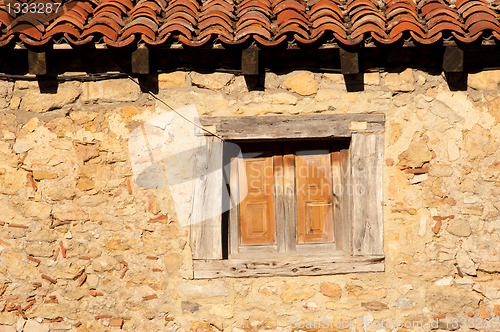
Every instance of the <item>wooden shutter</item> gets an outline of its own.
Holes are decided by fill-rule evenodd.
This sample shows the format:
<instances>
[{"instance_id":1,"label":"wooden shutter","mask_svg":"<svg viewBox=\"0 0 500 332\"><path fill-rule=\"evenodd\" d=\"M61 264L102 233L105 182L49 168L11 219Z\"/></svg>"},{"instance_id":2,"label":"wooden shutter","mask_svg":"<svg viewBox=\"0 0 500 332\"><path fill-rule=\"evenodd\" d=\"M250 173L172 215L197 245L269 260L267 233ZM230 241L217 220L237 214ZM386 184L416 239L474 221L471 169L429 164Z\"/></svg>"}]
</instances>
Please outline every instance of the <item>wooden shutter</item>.
<instances>
[{"instance_id":1,"label":"wooden shutter","mask_svg":"<svg viewBox=\"0 0 500 332\"><path fill-rule=\"evenodd\" d=\"M330 156L329 152L322 154L318 154L296 155L296 168L295 172L296 178L298 243L320 243L333 242L332 194Z\"/></svg>"},{"instance_id":2,"label":"wooden shutter","mask_svg":"<svg viewBox=\"0 0 500 332\"><path fill-rule=\"evenodd\" d=\"M352 198L353 202L352 217L353 231L352 235L353 255L383 255L383 185L382 172L384 137L382 134L373 134L369 135L357 134L353 134L351 142L352 188Z\"/></svg>"},{"instance_id":3,"label":"wooden shutter","mask_svg":"<svg viewBox=\"0 0 500 332\"><path fill-rule=\"evenodd\" d=\"M191 217L191 246L193 259L222 259L222 201L223 197L228 195L226 187L223 183L223 145L221 140L213 136L206 136L207 145L200 148L196 156L195 165L195 172L199 177L195 179L193 201L193 207Z\"/></svg>"},{"instance_id":4,"label":"wooden shutter","mask_svg":"<svg viewBox=\"0 0 500 332\"><path fill-rule=\"evenodd\" d=\"M332 176L333 206L334 222L334 232L336 247L336 249L351 254L351 222L352 196L349 191L349 185L351 181L351 171L349 153L349 149L342 149L338 151L331 152Z\"/></svg>"},{"instance_id":5,"label":"wooden shutter","mask_svg":"<svg viewBox=\"0 0 500 332\"><path fill-rule=\"evenodd\" d=\"M239 188L240 192L246 192L247 196L240 204L240 241L241 245L267 244L275 244L275 236L274 194L273 189L274 185L273 156L268 157L252 158L247 159L243 158L239 160Z\"/></svg>"}]
</instances>

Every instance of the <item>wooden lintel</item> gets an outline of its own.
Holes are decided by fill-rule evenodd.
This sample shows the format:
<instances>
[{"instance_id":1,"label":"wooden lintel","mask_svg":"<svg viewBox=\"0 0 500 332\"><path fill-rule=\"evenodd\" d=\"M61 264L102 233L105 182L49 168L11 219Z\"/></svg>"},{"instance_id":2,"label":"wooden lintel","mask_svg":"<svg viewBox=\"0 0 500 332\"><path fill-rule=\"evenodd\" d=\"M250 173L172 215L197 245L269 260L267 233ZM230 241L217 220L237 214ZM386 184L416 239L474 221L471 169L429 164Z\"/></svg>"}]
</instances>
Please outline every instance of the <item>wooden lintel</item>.
<instances>
[{"instance_id":1,"label":"wooden lintel","mask_svg":"<svg viewBox=\"0 0 500 332\"><path fill-rule=\"evenodd\" d=\"M340 257L330 258L324 257L288 258L283 260L275 259L261 259L243 260L237 259L231 260L193 260L194 272L194 279L214 278L223 277L258 277L281 276L312 276L338 274L354 272L380 272L385 270L384 261L384 256L359 256L357 257Z\"/></svg>"},{"instance_id":2,"label":"wooden lintel","mask_svg":"<svg viewBox=\"0 0 500 332\"><path fill-rule=\"evenodd\" d=\"M245 49L242 51L241 64L242 74L245 75L259 75L259 56L260 50L256 47L252 47Z\"/></svg>"},{"instance_id":3,"label":"wooden lintel","mask_svg":"<svg viewBox=\"0 0 500 332\"><path fill-rule=\"evenodd\" d=\"M150 72L150 63L149 50L148 48L144 46L140 46L138 49L133 52L132 53L131 59L132 73L139 74L149 74Z\"/></svg>"},{"instance_id":4,"label":"wooden lintel","mask_svg":"<svg viewBox=\"0 0 500 332\"><path fill-rule=\"evenodd\" d=\"M202 126L216 126L216 131L219 136L225 139L231 140L268 139L293 139L316 138L351 137L353 133L382 133L385 129L385 114L315 114L311 115L304 115L300 117L292 116L269 116L263 117L257 116L235 117L204 117L200 118ZM252 127L252 131L247 129Z\"/></svg>"},{"instance_id":5,"label":"wooden lintel","mask_svg":"<svg viewBox=\"0 0 500 332\"><path fill-rule=\"evenodd\" d=\"M28 62L29 74L36 75L46 75L48 72L48 61L47 53L45 52L37 52L30 50L28 50Z\"/></svg>"},{"instance_id":6,"label":"wooden lintel","mask_svg":"<svg viewBox=\"0 0 500 332\"><path fill-rule=\"evenodd\" d=\"M451 73L459 72L463 72L464 55L464 51L460 48L456 46L448 46L444 48L443 63L443 71Z\"/></svg>"},{"instance_id":7,"label":"wooden lintel","mask_svg":"<svg viewBox=\"0 0 500 332\"><path fill-rule=\"evenodd\" d=\"M350 51L341 48L339 50L341 66L341 73L344 74L358 74L359 72L359 61L358 52Z\"/></svg>"}]
</instances>

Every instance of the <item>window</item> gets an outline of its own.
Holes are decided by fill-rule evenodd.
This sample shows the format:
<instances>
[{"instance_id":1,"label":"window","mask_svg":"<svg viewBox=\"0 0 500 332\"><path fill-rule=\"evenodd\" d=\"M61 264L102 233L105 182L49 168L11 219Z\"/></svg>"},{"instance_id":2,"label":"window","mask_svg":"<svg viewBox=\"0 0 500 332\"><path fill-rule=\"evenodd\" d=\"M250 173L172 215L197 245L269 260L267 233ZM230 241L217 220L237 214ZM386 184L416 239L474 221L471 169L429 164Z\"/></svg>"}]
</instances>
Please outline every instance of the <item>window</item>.
<instances>
[{"instance_id":1,"label":"window","mask_svg":"<svg viewBox=\"0 0 500 332\"><path fill-rule=\"evenodd\" d=\"M218 215L191 226L191 241L195 278L262 276L320 275L358 271L384 271L383 254L382 177L384 114L346 114L341 115L325 115L224 118L204 118L201 123L215 129L218 136L238 144L242 153L238 154L222 148L215 136L207 137L209 147L204 153L210 154L211 165L200 165L220 173L220 177L209 184L200 179L195 187L194 214L205 213L209 216ZM223 164L229 171L225 182L222 169ZM227 184L230 195L224 195Z\"/></svg>"}]
</instances>

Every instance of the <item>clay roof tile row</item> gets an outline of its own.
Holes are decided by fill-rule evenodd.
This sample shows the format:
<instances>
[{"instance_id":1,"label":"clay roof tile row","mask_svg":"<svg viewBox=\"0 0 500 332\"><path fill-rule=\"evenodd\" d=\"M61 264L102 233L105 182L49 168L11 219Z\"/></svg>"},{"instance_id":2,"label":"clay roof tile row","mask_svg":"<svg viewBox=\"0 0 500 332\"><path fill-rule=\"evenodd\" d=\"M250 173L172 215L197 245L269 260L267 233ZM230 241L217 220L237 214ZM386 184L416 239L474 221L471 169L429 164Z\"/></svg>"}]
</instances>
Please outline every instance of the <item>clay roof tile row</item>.
<instances>
[{"instance_id":1,"label":"clay roof tile row","mask_svg":"<svg viewBox=\"0 0 500 332\"><path fill-rule=\"evenodd\" d=\"M241 1L219 0L74 0L61 5L57 13L34 12L15 13L12 7L0 6L0 47L18 41L31 45L41 45L63 38L71 44L79 45L102 40L109 45L116 47L125 46L141 40L151 45L178 42L191 46L197 46L216 40L229 44L240 44L251 38L261 45L272 46L287 40L302 43L313 43L321 38L347 45L355 45L370 37L381 43L390 44L398 41L404 36L412 38L419 43L430 44L444 38L452 37L461 42L472 42L482 36L500 38L500 0L491 4L485 0L457 0L453 5L443 0L385 0L380 2L373 0L245 0ZM32 0L43 4L56 3L49 0Z\"/></svg>"}]
</instances>

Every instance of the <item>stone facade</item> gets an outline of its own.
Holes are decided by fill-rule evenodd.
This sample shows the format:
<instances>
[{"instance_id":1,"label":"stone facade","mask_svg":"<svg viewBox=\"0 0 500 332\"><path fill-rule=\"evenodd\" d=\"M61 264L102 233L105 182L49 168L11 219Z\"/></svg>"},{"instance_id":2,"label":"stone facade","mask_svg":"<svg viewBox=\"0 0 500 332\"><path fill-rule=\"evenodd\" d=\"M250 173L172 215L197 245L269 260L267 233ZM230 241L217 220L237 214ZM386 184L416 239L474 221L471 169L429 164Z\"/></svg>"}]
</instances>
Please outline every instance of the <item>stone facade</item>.
<instances>
[{"instance_id":1,"label":"stone facade","mask_svg":"<svg viewBox=\"0 0 500 332\"><path fill-rule=\"evenodd\" d=\"M409 69L398 73L365 73L363 92L347 92L343 75L299 72L282 75L267 73L265 91L248 91L243 77L223 73L205 74L177 72L159 75L159 97L174 108L195 104L202 116L295 115L317 113L386 113L384 172L384 212L385 272L324 276L193 280L188 228L179 224L169 189L146 190L137 186L131 168L127 142L130 132L161 112L154 99L127 78L95 82L68 82L60 84L55 94L41 94L35 81L1 82L0 145L0 331L104 331L121 329L129 331L265 332L298 330L292 322L326 319L339 321L360 318L381 321L427 321L440 318L491 318L500 317L500 200L500 97L498 90L500 71L486 71L468 75L469 90L451 92L443 76ZM392 331L388 328L368 327L368 331ZM426 327L397 330L401 331L430 330ZM346 329L364 331L361 326ZM325 328L321 331L334 331L338 328Z\"/></svg>"}]
</instances>

